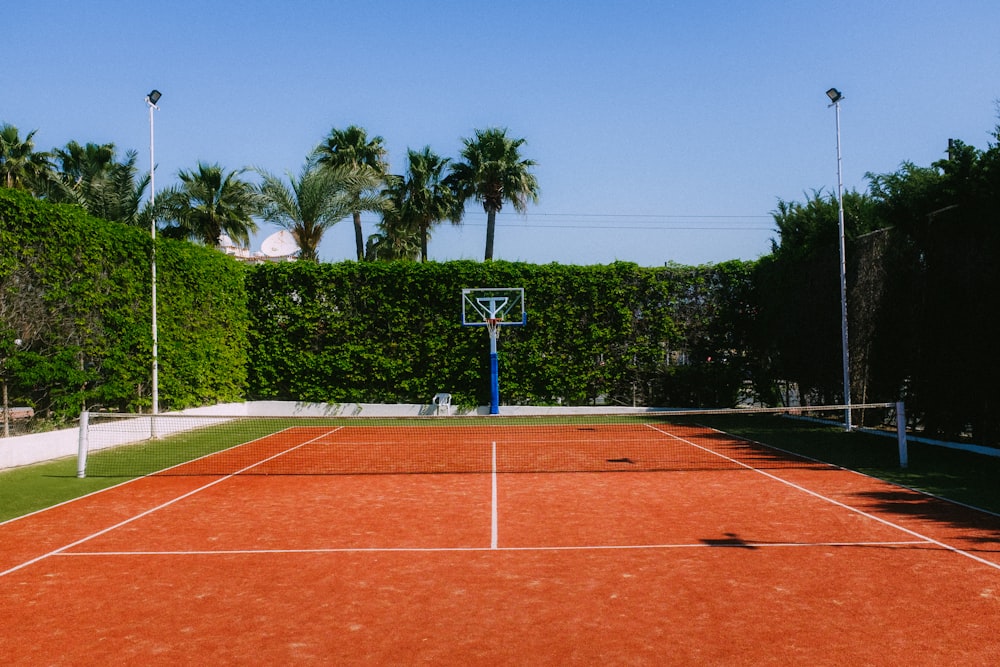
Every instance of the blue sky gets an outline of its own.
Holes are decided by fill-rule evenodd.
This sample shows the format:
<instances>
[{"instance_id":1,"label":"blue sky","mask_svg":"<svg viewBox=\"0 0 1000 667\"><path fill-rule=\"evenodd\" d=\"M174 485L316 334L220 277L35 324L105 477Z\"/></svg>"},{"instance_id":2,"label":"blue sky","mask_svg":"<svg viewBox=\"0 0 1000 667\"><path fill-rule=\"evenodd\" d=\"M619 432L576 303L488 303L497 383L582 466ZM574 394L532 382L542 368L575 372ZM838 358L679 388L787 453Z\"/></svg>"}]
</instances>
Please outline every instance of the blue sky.
<instances>
[{"instance_id":1,"label":"blue sky","mask_svg":"<svg viewBox=\"0 0 1000 667\"><path fill-rule=\"evenodd\" d=\"M452 158L477 128L500 126L527 140L524 155L536 161L542 199L522 217L505 208L498 221L495 258L543 263L602 264L621 259L649 266L753 259L769 251L777 200L800 200L813 190L836 188L836 128L825 90L841 89L844 187L865 189L865 172L893 172L907 159L923 166L943 157L949 137L983 148L991 141L1000 97L1000 4L994 0L806 1L529 1L431 0L238 2L212 0L148 3L108 0L34 0L5 7L5 51L0 74L0 122L11 122L46 150L73 140L137 149L142 170L149 167L149 128L145 94L154 87L164 93L155 119L158 190L175 182L177 171L207 160L230 169L247 166L297 173L308 152L333 128L357 124L384 138L394 170L403 170L406 148L430 148ZM482 259L486 216L471 202L463 227L437 227L428 246L432 260ZM319 254L327 262L353 258L353 231L348 220L329 231ZM366 234L375 232L374 219L366 219Z\"/></svg>"}]
</instances>

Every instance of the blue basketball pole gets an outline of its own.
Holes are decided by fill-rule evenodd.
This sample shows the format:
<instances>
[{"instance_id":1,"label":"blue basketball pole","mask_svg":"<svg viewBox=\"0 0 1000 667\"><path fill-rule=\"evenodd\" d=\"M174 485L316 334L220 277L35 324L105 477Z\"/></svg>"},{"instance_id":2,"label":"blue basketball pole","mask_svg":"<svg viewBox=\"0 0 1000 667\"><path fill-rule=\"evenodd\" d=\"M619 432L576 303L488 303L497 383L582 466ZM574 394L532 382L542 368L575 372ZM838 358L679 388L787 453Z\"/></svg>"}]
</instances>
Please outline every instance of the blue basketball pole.
<instances>
[{"instance_id":1,"label":"blue basketball pole","mask_svg":"<svg viewBox=\"0 0 1000 667\"><path fill-rule=\"evenodd\" d=\"M490 413L492 415L499 414L499 378L498 365L497 342L497 332L490 329L490 364L491 386Z\"/></svg>"}]
</instances>

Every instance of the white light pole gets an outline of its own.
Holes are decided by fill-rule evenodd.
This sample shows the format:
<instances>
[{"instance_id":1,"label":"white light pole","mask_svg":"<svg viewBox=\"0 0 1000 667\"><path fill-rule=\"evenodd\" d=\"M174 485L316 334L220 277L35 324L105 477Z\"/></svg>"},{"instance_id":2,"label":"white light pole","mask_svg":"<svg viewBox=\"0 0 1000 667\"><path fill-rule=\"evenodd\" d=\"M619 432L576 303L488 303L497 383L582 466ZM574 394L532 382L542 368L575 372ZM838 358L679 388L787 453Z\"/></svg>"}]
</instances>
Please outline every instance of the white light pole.
<instances>
[{"instance_id":1,"label":"white light pole","mask_svg":"<svg viewBox=\"0 0 1000 667\"><path fill-rule=\"evenodd\" d=\"M10 412L8 400L8 390L7 377L5 365L8 357L0 357L0 382L2 382L2 405L0 405L0 411L2 411L3 431L3 437L10 437ZM22 341L20 338L13 340L14 348L21 347Z\"/></svg>"},{"instance_id":2,"label":"white light pole","mask_svg":"<svg viewBox=\"0 0 1000 667\"><path fill-rule=\"evenodd\" d=\"M838 186L837 192L838 198L838 219L840 278L842 344L843 386L844 403L846 407L845 412L845 427L847 431L852 429L849 357L847 295L846 278L845 220L843 201L843 187L840 130L840 101L844 98L841 92L834 87L825 92L836 112L837 152Z\"/></svg>"},{"instance_id":3,"label":"white light pole","mask_svg":"<svg viewBox=\"0 0 1000 667\"><path fill-rule=\"evenodd\" d=\"M152 309L152 404L151 410L153 415L158 414L158 346L156 248L155 184L154 175L155 170L154 149L154 110L158 110L157 103L161 97L161 93L154 89L146 96L145 100L149 108L150 144L150 187L151 231L152 246L151 255L151 279L152 289L151 293ZM154 421L152 436L156 436Z\"/></svg>"}]
</instances>

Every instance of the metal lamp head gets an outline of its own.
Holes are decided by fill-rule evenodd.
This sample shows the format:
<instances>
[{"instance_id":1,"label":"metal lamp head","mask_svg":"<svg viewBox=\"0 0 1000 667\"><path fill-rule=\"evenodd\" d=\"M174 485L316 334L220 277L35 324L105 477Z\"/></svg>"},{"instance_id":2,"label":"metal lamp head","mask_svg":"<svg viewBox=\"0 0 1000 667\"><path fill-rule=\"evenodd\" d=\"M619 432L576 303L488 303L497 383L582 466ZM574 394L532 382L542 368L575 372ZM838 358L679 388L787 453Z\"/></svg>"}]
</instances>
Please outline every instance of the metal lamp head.
<instances>
[{"instance_id":1,"label":"metal lamp head","mask_svg":"<svg viewBox=\"0 0 1000 667\"><path fill-rule=\"evenodd\" d=\"M147 100L151 105L156 105L162 95L160 91L153 89L147 96Z\"/></svg>"},{"instance_id":2,"label":"metal lamp head","mask_svg":"<svg viewBox=\"0 0 1000 667\"><path fill-rule=\"evenodd\" d=\"M832 104L836 104L844 98L841 92L835 88L831 88L826 91L826 95L830 98Z\"/></svg>"}]
</instances>

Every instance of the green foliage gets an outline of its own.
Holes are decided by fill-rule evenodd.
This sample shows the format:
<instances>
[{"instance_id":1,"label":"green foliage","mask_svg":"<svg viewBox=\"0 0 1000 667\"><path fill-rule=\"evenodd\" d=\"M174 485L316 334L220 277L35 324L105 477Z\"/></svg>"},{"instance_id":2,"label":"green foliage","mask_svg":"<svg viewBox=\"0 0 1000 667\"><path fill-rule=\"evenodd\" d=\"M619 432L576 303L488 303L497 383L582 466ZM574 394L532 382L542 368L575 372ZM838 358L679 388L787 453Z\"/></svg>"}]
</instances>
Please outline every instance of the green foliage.
<instances>
[{"instance_id":1,"label":"green foliage","mask_svg":"<svg viewBox=\"0 0 1000 667\"><path fill-rule=\"evenodd\" d=\"M538 203L539 185L536 176L530 171L536 164L533 160L522 158L521 151L526 139L509 137L506 128L491 127L484 130L476 130L474 139L464 139L460 160L451 164L451 171L446 180L455 193L458 203L463 204L471 198L482 204L487 215L487 230L485 252L485 260L492 260L493 256L496 215L505 202L510 202L515 211L525 213L528 202Z\"/></svg>"},{"instance_id":2,"label":"green foliage","mask_svg":"<svg viewBox=\"0 0 1000 667\"><path fill-rule=\"evenodd\" d=\"M298 260L319 262L318 249L323 236L331 227L351 213L352 207L356 202L357 192L377 188L380 182L372 173L351 168L321 168L313 161L303 167L298 177L288 174L290 186L273 174L261 171L262 181L259 190L262 205L261 214L263 218L284 228L292 234L299 248Z\"/></svg>"},{"instance_id":3,"label":"green foliage","mask_svg":"<svg viewBox=\"0 0 1000 667\"><path fill-rule=\"evenodd\" d=\"M488 337L483 329L463 329L460 325L462 287L524 286L529 320L526 328L503 328L500 338L501 390L504 403L582 404L600 401L627 404L651 404L670 393L666 369L705 354L703 363L729 367L724 388L711 388L714 396L733 395L747 373L746 353L735 348L742 336L731 329L752 313L736 295L749 296L750 263L735 262L702 268L644 269L628 263L586 267L499 262L481 263L464 261L444 263L391 262L323 264L290 263L257 265L248 271L251 338L250 390L252 398L340 402L426 402L438 391L450 391L458 404L481 405L489 402Z\"/></svg>"},{"instance_id":4,"label":"green foliage","mask_svg":"<svg viewBox=\"0 0 1000 667\"><path fill-rule=\"evenodd\" d=\"M775 256L782 259L808 259L811 254L827 247L837 247L839 242L839 203L834 193L826 195L820 191L814 191L805 202L791 202L780 200L773 216L780 238L780 244L772 240L772 251ZM855 191L844 192L843 205L844 209L845 237L849 240L878 229L884 226L871 196Z\"/></svg>"},{"instance_id":5,"label":"green foliage","mask_svg":"<svg viewBox=\"0 0 1000 667\"><path fill-rule=\"evenodd\" d=\"M36 130L29 131L22 140L16 127L8 123L1 123L0 128L0 188L14 188L37 193L45 192L55 177L49 153L35 150L34 137Z\"/></svg>"},{"instance_id":6,"label":"green foliage","mask_svg":"<svg viewBox=\"0 0 1000 667\"><path fill-rule=\"evenodd\" d=\"M210 247L216 246L223 234L244 247L249 245L251 234L257 231L257 225L252 216L259 214L263 204L257 189L242 178L247 169L227 171L217 164L207 164L199 162L195 170L177 172L182 184L170 188L163 192L156 208L157 215L173 223L163 228L163 235L170 238L200 241Z\"/></svg>"},{"instance_id":7,"label":"green foliage","mask_svg":"<svg viewBox=\"0 0 1000 667\"><path fill-rule=\"evenodd\" d=\"M460 204L445 180L445 170L450 161L434 153L428 146L421 151L407 150L408 168L405 176L394 176L387 179L385 193L392 203L383 213L379 226L380 233L369 238L367 259L405 259L414 257L418 251L422 262L428 260L428 242L432 228L446 219L456 223L460 221Z\"/></svg>"},{"instance_id":8,"label":"green foliage","mask_svg":"<svg viewBox=\"0 0 1000 667\"><path fill-rule=\"evenodd\" d=\"M323 168L338 171L346 169L356 172L379 184L385 177L388 165L386 160L388 153L381 136L368 137L366 130L359 126L351 125L344 129L332 128L329 134L314 150L310 158ZM382 212L388 204L388 200L384 197L378 186L359 182L348 190L349 207L353 214L355 234L356 258L361 262L365 257L365 246L361 223L361 211Z\"/></svg>"},{"instance_id":9,"label":"green foliage","mask_svg":"<svg viewBox=\"0 0 1000 667\"><path fill-rule=\"evenodd\" d=\"M969 437L982 444L1000 444L1000 384L1000 354L992 339L999 305L1000 267L995 259L1000 255L1000 145L978 150L959 141L950 141L948 158L925 168L906 161L894 174L868 174L871 195L845 194L851 392L854 402L878 402L905 399L912 422L934 437L949 439ZM780 202L774 218L782 241L755 267L758 311L755 347L769 377L794 382L805 397L822 404L841 400L841 352L836 199L815 192L805 203Z\"/></svg>"},{"instance_id":10,"label":"green foliage","mask_svg":"<svg viewBox=\"0 0 1000 667\"><path fill-rule=\"evenodd\" d=\"M465 406L488 402L487 335L458 326L462 287L523 286L527 292L529 327L503 329L500 348L503 401L513 403L732 405L752 386L759 400L780 400L775 387L791 383L811 402L832 403L842 399L839 285L838 202L833 195L814 190L803 203L779 201L774 216L779 238L761 261L645 269L626 263L588 267L498 262L287 264L245 267L209 248L167 239L158 240L160 404L165 409L252 397L326 401L425 401L437 391L449 391ZM983 444L1000 444L1000 349L992 339L1000 300L1000 145L980 149L949 140L948 158L925 168L906 161L894 174L868 174L869 193L844 193L852 395L856 402L906 399L912 420L937 437L970 436ZM0 183L19 190L0 190L0 371L15 401L57 420L73 417L82 405L130 411L150 407L151 313L148 232L87 217L81 206L42 204L30 195L82 205L91 213L135 225L153 214L140 206L147 177L137 178L134 150L118 162L113 145L69 143L56 153L62 170L54 172L51 154L34 150L33 136L5 123L0 126ZM539 195L532 161L520 157L524 142L495 127L475 132L454 164L433 154L410 152L410 177L386 177L384 141L355 126L332 132L307 160L328 178L344 165L363 169L366 174L338 187L336 207L324 200L331 183L292 181L296 200L272 177L271 209L263 209L259 190L216 165L200 164L158 201L170 235L214 245L221 232L246 243L258 213L295 231L306 258L313 259L323 229L353 211L357 257L363 259L360 210L384 212L381 233L372 237L370 259L427 258L428 231L440 220L459 220L462 201L477 200L487 213L486 259L491 259L496 214L507 201L520 212Z\"/></svg>"},{"instance_id":11,"label":"green foliage","mask_svg":"<svg viewBox=\"0 0 1000 667\"><path fill-rule=\"evenodd\" d=\"M73 203L81 205L92 216L106 220L135 225L150 223L142 209L143 194L150 181L150 175L139 175L136 165L137 153L133 150L127 151L122 162L117 159L117 151L113 143L101 144L87 143L84 147L75 141L69 141L63 149L56 149L53 154L59 163L59 171L56 178L52 180L46 196L47 200L54 203Z\"/></svg>"},{"instance_id":12,"label":"green foliage","mask_svg":"<svg viewBox=\"0 0 1000 667\"><path fill-rule=\"evenodd\" d=\"M6 361L11 401L33 406L36 412L58 421L75 417L84 405L126 411L150 407L151 342L150 235L142 230L90 218L79 207L43 204L22 193L0 189L0 269L0 335L25 341ZM222 401L238 400L245 395L247 330L246 303L242 265L216 251L182 242L159 240L157 252L161 406L169 409Z\"/></svg>"},{"instance_id":13,"label":"green foliage","mask_svg":"<svg viewBox=\"0 0 1000 667\"><path fill-rule=\"evenodd\" d=\"M795 383L804 397L815 403L831 404L843 401L840 290L839 205L835 195L815 191L804 203L780 201L773 215L780 237L780 244L775 242L772 254L758 262L753 281L756 286L758 312L755 333L758 360L762 367L759 373L770 377L772 385L779 380ZM848 241L848 277L855 282L860 264L856 260L853 240L880 228L882 220L871 196L848 191L844 196L845 237ZM849 306L855 302L849 295Z\"/></svg>"},{"instance_id":14,"label":"green foliage","mask_svg":"<svg viewBox=\"0 0 1000 667\"><path fill-rule=\"evenodd\" d=\"M164 242L158 249L158 315L161 401L176 409L220 402L241 400L245 395L247 379L248 349L247 299L244 284L244 266L216 250L184 243Z\"/></svg>"},{"instance_id":15,"label":"green foliage","mask_svg":"<svg viewBox=\"0 0 1000 667\"><path fill-rule=\"evenodd\" d=\"M890 247L877 258L887 269L888 298L894 321L883 318L877 336L884 341L892 337L893 349L886 378L904 391L909 410L931 436L950 439L968 435L981 444L1000 444L1000 387L995 380L1000 370L1000 354L994 340L999 299L1000 272L1000 147L995 144L982 151L958 141L949 141L948 157L925 169L908 163L893 174L869 175L880 214L894 223ZM890 301L895 296L905 307ZM1000 127L993 137L1000 138Z\"/></svg>"}]
</instances>

